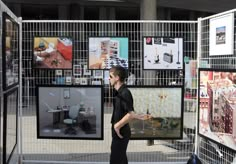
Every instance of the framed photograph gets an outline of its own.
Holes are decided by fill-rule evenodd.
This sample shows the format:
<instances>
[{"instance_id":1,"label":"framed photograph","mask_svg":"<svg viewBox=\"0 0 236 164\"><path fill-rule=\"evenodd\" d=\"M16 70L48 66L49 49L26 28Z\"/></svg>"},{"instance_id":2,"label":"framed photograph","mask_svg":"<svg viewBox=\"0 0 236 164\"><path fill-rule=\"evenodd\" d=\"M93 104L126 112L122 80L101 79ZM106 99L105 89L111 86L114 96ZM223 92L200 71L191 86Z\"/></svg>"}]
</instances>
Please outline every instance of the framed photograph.
<instances>
[{"instance_id":1,"label":"framed photograph","mask_svg":"<svg viewBox=\"0 0 236 164\"><path fill-rule=\"evenodd\" d=\"M83 67L83 75L86 76L91 76L91 70L88 70L88 67L89 66L85 65Z\"/></svg>"},{"instance_id":2,"label":"framed photograph","mask_svg":"<svg viewBox=\"0 0 236 164\"><path fill-rule=\"evenodd\" d=\"M88 85L88 79L86 78L80 78L80 85Z\"/></svg>"},{"instance_id":3,"label":"framed photograph","mask_svg":"<svg viewBox=\"0 0 236 164\"><path fill-rule=\"evenodd\" d=\"M150 113L153 117L152 119L143 121L144 120L139 120L135 119L130 122L131 132L131 139L159 139L163 140L172 139L181 139L183 134L183 88L179 86L164 87L150 86L128 86L128 87L132 94L133 98L134 108L135 112L145 114Z\"/></svg>"},{"instance_id":4,"label":"framed photograph","mask_svg":"<svg viewBox=\"0 0 236 164\"><path fill-rule=\"evenodd\" d=\"M2 76L3 82L2 80L3 86L3 90L6 90L19 84L19 27L18 23L11 18L7 13L3 12L2 19L2 23L3 27L2 32Z\"/></svg>"},{"instance_id":5,"label":"framed photograph","mask_svg":"<svg viewBox=\"0 0 236 164\"><path fill-rule=\"evenodd\" d=\"M58 76L62 76L63 74L62 75L62 70L55 70L55 75Z\"/></svg>"},{"instance_id":6,"label":"framed photograph","mask_svg":"<svg viewBox=\"0 0 236 164\"><path fill-rule=\"evenodd\" d=\"M72 69L73 57L73 51L72 53L73 47L73 42L71 37L53 37L41 36L37 36L33 38L33 61L32 59L33 64L32 64L35 69Z\"/></svg>"},{"instance_id":7,"label":"framed photograph","mask_svg":"<svg viewBox=\"0 0 236 164\"><path fill-rule=\"evenodd\" d=\"M88 51L89 56L89 60L88 65L89 65L89 69L93 69L97 70L102 69L109 69L113 66L115 65L119 65L123 67L128 69L129 49L129 41L128 37L114 37L110 36L112 37L89 37L89 46L88 44L89 50Z\"/></svg>"},{"instance_id":8,"label":"framed photograph","mask_svg":"<svg viewBox=\"0 0 236 164\"><path fill-rule=\"evenodd\" d=\"M109 75L109 70L105 70L104 73L104 78L103 76L104 83L105 85L109 85L110 81L109 83L109 79L110 73Z\"/></svg>"},{"instance_id":9,"label":"framed photograph","mask_svg":"<svg viewBox=\"0 0 236 164\"><path fill-rule=\"evenodd\" d=\"M210 23L209 27L210 29L209 52L209 56L228 55L233 55L234 43L234 12L227 14L210 19Z\"/></svg>"},{"instance_id":10,"label":"framed photograph","mask_svg":"<svg viewBox=\"0 0 236 164\"><path fill-rule=\"evenodd\" d=\"M80 78L74 78L74 84L80 84Z\"/></svg>"},{"instance_id":11,"label":"framed photograph","mask_svg":"<svg viewBox=\"0 0 236 164\"><path fill-rule=\"evenodd\" d=\"M37 137L40 138L50 139L48 138L57 139L79 139L102 140L103 138L103 86L96 86L86 85L80 86L56 85L54 86L37 86Z\"/></svg>"},{"instance_id":12,"label":"framed photograph","mask_svg":"<svg viewBox=\"0 0 236 164\"><path fill-rule=\"evenodd\" d=\"M72 82L72 77L68 76L69 77L65 77L66 81L66 84L71 84Z\"/></svg>"},{"instance_id":13,"label":"framed photograph","mask_svg":"<svg viewBox=\"0 0 236 164\"><path fill-rule=\"evenodd\" d=\"M235 89L236 83L236 70L227 70L213 69L208 68L204 69L199 69L199 87L198 91L199 91L198 97L199 103L198 108L199 106L198 119L199 122L198 127L198 131L199 135L208 139L214 142L230 149L236 152L236 111L235 107L236 87Z\"/></svg>"},{"instance_id":14,"label":"framed photograph","mask_svg":"<svg viewBox=\"0 0 236 164\"><path fill-rule=\"evenodd\" d=\"M4 94L4 99L3 122L3 163L9 163L10 161L16 146L17 142L17 130L18 106L18 88L15 88L11 90Z\"/></svg>"},{"instance_id":15,"label":"framed photograph","mask_svg":"<svg viewBox=\"0 0 236 164\"><path fill-rule=\"evenodd\" d=\"M71 76L72 77L73 76L72 71L73 70L64 70L64 76L66 77L67 76Z\"/></svg>"},{"instance_id":16,"label":"framed photograph","mask_svg":"<svg viewBox=\"0 0 236 164\"><path fill-rule=\"evenodd\" d=\"M76 76L81 76L82 74L82 68L80 64L78 65L74 65L73 68L73 75Z\"/></svg>"},{"instance_id":17,"label":"framed photograph","mask_svg":"<svg viewBox=\"0 0 236 164\"><path fill-rule=\"evenodd\" d=\"M93 75L94 78L103 78L103 70L94 70Z\"/></svg>"},{"instance_id":18,"label":"framed photograph","mask_svg":"<svg viewBox=\"0 0 236 164\"><path fill-rule=\"evenodd\" d=\"M173 37L174 38L166 37L162 37L146 36L144 37L143 38L143 68L146 70L174 70L183 69L183 38Z\"/></svg>"}]
</instances>

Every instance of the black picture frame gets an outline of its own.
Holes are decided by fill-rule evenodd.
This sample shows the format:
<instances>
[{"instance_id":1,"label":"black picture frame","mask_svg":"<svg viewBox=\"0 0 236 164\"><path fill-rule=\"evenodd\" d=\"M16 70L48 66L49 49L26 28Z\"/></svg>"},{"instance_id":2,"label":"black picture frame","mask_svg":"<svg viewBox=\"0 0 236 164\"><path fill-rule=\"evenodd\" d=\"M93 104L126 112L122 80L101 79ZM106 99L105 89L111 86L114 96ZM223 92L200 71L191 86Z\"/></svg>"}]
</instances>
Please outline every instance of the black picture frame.
<instances>
[{"instance_id":1,"label":"black picture frame","mask_svg":"<svg viewBox=\"0 0 236 164\"><path fill-rule=\"evenodd\" d=\"M143 52L142 56L143 58L142 62L144 71L145 70L183 70L184 68L184 57L183 51L184 45L183 47L184 42L183 37L172 37L152 36L143 36Z\"/></svg>"},{"instance_id":2,"label":"black picture frame","mask_svg":"<svg viewBox=\"0 0 236 164\"><path fill-rule=\"evenodd\" d=\"M3 12L2 17L2 26L3 24L2 33L2 70L3 70L2 74L3 82L3 90L7 90L19 84L19 50L19 34L20 36L19 29L19 24L5 12Z\"/></svg>"},{"instance_id":3,"label":"black picture frame","mask_svg":"<svg viewBox=\"0 0 236 164\"><path fill-rule=\"evenodd\" d=\"M69 36L35 36L34 35L33 40L32 55L33 53L32 60L32 65L34 69L46 69L44 70L52 69L68 70L67 69L73 70L73 48L74 46L73 37Z\"/></svg>"},{"instance_id":4,"label":"black picture frame","mask_svg":"<svg viewBox=\"0 0 236 164\"><path fill-rule=\"evenodd\" d=\"M36 105L37 113L37 138L42 139L69 139L92 140L103 140L103 110L103 85L71 85L73 86L65 85L36 85L37 97ZM64 97L64 90L70 90L70 96L65 98Z\"/></svg>"},{"instance_id":5,"label":"black picture frame","mask_svg":"<svg viewBox=\"0 0 236 164\"><path fill-rule=\"evenodd\" d=\"M16 87L4 94L3 99L4 97L4 101L3 120L3 158L3 164L8 164L10 161L14 151L17 144L17 137L18 129L17 131L18 121L18 88Z\"/></svg>"},{"instance_id":6,"label":"black picture frame","mask_svg":"<svg viewBox=\"0 0 236 164\"><path fill-rule=\"evenodd\" d=\"M198 72L198 112L198 135L226 148L232 150L230 151L236 152L236 137L233 132L236 128L236 117L234 101L236 90L235 88L236 84L236 69L222 69L204 68L200 68Z\"/></svg>"},{"instance_id":7,"label":"black picture frame","mask_svg":"<svg viewBox=\"0 0 236 164\"><path fill-rule=\"evenodd\" d=\"M128 87L133 97L134 104L134 108L135 112L142 114L151 114L152 118L148 120L139 120L135 119L130 122L131 134L131 140L144 140L155 139L162 140L179 139L183 139L183 100L184 88L181 86L135 86L133 85Z\"/></svg>"},{"instance_id":8,"label":"black picture frame","mask_svg":"<svg viewBox=\"0 0 236 164\"><path fill-rule=\"evenodd\" d=\"M109 70L112 66L119 65L127 69L129 68L129 63L128 65L129 59L129 46L130 48L129 41L129 37L127 36L89 36L88 39L88 69L91 70Z\"/></svg>"}]
</instances>

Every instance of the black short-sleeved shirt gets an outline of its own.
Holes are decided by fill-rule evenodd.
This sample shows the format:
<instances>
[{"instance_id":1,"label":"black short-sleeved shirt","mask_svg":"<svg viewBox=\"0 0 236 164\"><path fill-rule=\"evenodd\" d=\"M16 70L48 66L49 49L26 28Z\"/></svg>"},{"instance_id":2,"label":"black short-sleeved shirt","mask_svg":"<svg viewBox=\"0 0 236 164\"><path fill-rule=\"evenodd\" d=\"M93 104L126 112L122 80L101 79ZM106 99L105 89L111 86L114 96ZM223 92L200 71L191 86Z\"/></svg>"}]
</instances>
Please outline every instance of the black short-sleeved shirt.
<instances>
[{"instance_id":1,"label":"black short-sleeved shirt","mask_svg":"<svg viewBox=\"0 0 236 164\"><path fill-rule=\"evenodd\" d=\"M114 97L113 106L114 107L111 121L112 125L113 125L119 121L129 112L134 111L133 104L133 99L132 95L130 91L126 86L127 85L123 84L116 93ZM130 129L128 124L127 124L121 128L120 131L121 135L126 136L124 137L129 137L131 133L130 134Z\"/></svg>"}]
</instances>

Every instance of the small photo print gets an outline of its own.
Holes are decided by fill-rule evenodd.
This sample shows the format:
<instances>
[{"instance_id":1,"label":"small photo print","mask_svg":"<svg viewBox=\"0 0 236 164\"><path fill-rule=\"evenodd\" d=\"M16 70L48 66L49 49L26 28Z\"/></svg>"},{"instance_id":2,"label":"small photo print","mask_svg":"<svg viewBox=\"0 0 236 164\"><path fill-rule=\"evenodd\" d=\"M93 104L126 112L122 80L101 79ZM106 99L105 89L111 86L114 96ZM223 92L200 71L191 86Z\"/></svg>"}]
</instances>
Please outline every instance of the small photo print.
<instances>
[{"instance_id":1,"label":"small photo print","mask_svg":"<svg viewBox=\"0 0 236 164\"><path fill-rule=\"evenodd\" d=\"M217 45L221 44L225 44L226 43L225 40L226 36L225 38L226 34L226 26L220 26L222 27L217 27L216 30L216 43Z\"/></svg>"},{"instance_id":2,"label":"small photo print","mask_svg":"<svg viewBox=\"0 0 236 164\"><path fill-rule=\"evenodd\" d=\"M58 76L62 76L62 70L55 70L55 75Z\"/></svg>"},{"instance_id":3,"label":"small photo print","mask_svg":"<svg viewBox=\"0 0 236 164\"><path fill-rule=\"evenodd\" d=\"M68 76L67 78L66 76L66 82L67 84L70 83L68 84L72 83L72 77Z\"/></svg>"},{"instance_id":4,"label":"small photo print","mask_svg":"<svg viewBox=\"0 0 236 164\"><path fill-rule=\"evenodd\" d=\"M101 79L97 79L99 80L94 80L92 81L92 85L102 85L102 83Z\"/></svg>"},{"instance_id":5,"label":"small photo print","mask_svg":"<svg viewBox=\"0 0 236 164\"><path fill-rule=\"evenodd\" d=\"M72 76L72 70L64 70L64 76Z\"/></svg>"},{"instance_id":6,"label":"small photo print","mask_svg":"<svg viewBox=\"0 0 236 164\"><path fill-rule=\"evenodd\" d=\"M88 70L88 66L86 65L84 65L83 68L83 75L87 76L85 75L90 76L91 74L91 70Z\"/></svg>"},{"instance_id":7,"label":"small photo print","mask_svg":"<svg viewBox=\"0 0 236 164\"><path fill-rule=\"evenodd\" d=\"M72 73L76 76L81 76L82 74L82 70L81 65L74 65L74 73Z\"/></svg>"},{"instance_id":8,"label":"small photo print","mask_svg":"<svg viewBox=\"0 0 236 164\"><path fill-rule=\"evenodd\" d=\"M103 78L103 70L94 70L94 78Z\"/></svg>"},{"instance_id":9,"label":"small photo print","mask_svg":"<svg viewBox=\"0 0 236 164\"><path fill-rule=\"evenodd\" d=\"M154 44L158 44L161 45L162 43L161 38L159 36L158 38L154 38Z\"/></svg>"},{"instance_id":10,"label":"small photo print","mask_svg":"<svg viewBox=\"0 0 236 164\"><path fill-rule=\"evenodd\" d=\"M152 37L147 37L146 40L146 45L152 45Z\"/></svg>"},{"instance_id":11,"label":"small photo print","mask_svg":"<svg viewBox=\"0 0 236 164\"><path fill-rule=\"evenodd\" d=\"M88 78L80 78L80 84L83 85L87 85L88 84L87 79Z\"/></svg>"},{"instance_id":12,"label":"small photo print","mask_svg":"<svg viewBox=\"0 0 236 164\"><path fill-rule=\"evenodd\" d=\"M75 84L80 84L80 78L75 78L74 81Z\"/></svg>"}]
</instances>

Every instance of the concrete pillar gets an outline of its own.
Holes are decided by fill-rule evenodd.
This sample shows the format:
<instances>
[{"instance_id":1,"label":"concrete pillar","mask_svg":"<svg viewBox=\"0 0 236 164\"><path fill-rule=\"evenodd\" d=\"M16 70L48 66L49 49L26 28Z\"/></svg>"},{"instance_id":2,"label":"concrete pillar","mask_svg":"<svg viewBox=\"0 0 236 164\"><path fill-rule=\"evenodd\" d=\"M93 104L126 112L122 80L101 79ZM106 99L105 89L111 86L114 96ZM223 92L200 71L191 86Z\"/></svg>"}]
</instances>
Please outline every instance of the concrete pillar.
<instances>
[{"instance_id":1,"label":"concrete pillar","mask_svg":"<svg viewBox=\"0 0 236 164\"><path fill-rule=\"evenodd\" d=\"M115 7L111 7L110 9L109 7L109 15L108 16L109 20L115 20L116 18L116 12Z\"/></svg>"},{"instance_id":2,"label":"concrete pillar","mask_svg":"<svg viewBox=\"0 0 236 164\"><path fill-rule=\"evenodd\" d=\"M157 0L141 0L140 7L140 16L141 20L156 20L157 18ZM143 71L144 85L155 85L155 79L156 71ZM149 146L154 145L154 140L147 140L147 145ZM149 27L148 28L148 24L144 24L143 27L143 31L144 31L148 31ZM145 32L144 33L143 35L146 35ZM154 30L153 28L152 30Z\"/></svg>"},{"instance_id":3,"label":"concrete pillar","mask_svg":"<svg viewBox=\"0 0 236 164\"><path fill-rule=\"evenodd\" d=\"M141 20L156 20L157 18L157 0L141 0L140 3L140 16Z\"/></svg>"},{"instance_id":4,"label":"concrete pillar","mask_svg":"<svg viewBox=\"0 0 236 164\"><path fill-rule=\"evenodd\" d=\"M107 12L105 7L100 7L99 10L99 20L107 20Z\"/></svg>"},{"instance_id":5,"label":"concrete pillar","mask_svg":"<svg viewBox=\"0 0 236 164\"><path fill-rule=\"evenodd\" d=\"M58 8L58 19L61 20L68 20L69 16L69 5L62 4L64 5L59 5Z\"/></svg>"}]
</instances>

